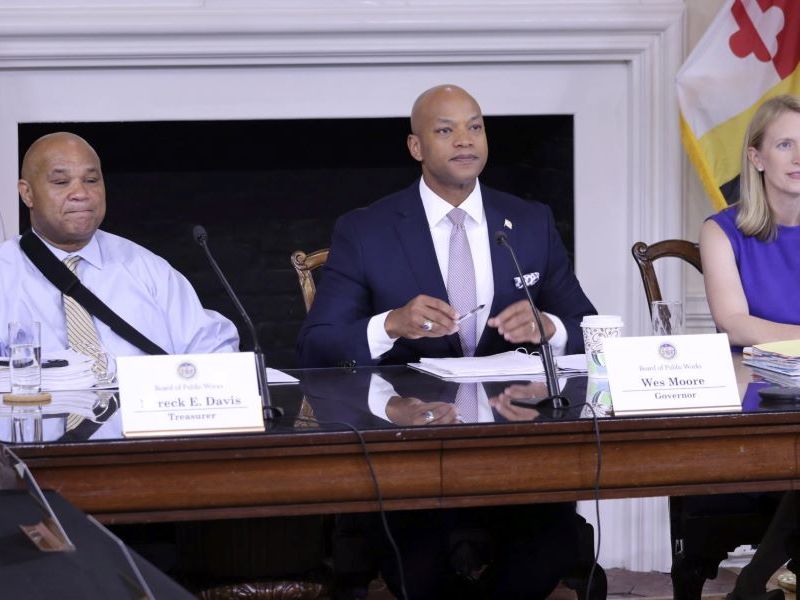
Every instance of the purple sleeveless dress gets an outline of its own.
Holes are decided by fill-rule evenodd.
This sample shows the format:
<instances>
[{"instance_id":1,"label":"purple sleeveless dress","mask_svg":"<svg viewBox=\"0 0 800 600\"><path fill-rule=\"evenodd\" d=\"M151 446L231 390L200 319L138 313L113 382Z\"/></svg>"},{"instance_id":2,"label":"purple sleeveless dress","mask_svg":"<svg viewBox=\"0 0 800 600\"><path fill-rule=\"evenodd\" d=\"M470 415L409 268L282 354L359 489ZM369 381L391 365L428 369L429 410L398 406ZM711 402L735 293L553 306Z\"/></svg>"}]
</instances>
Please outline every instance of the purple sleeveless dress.
<instances>
[{"instance_id":1,"label":"purple sleeveless dress","mask_svg":"<svg viewBox=\"0 0 800 600\"><path fill-rule=\"evenodd\" d=\"M763 242L752 236L745 236L735 225L737 209L731 206L709 217L721 227L731 243L742 284L749 308L750 315L781 323L792 324L800 324L800 227L778 226L777 235L775 241Z\"/></svg>"}]
</instances>

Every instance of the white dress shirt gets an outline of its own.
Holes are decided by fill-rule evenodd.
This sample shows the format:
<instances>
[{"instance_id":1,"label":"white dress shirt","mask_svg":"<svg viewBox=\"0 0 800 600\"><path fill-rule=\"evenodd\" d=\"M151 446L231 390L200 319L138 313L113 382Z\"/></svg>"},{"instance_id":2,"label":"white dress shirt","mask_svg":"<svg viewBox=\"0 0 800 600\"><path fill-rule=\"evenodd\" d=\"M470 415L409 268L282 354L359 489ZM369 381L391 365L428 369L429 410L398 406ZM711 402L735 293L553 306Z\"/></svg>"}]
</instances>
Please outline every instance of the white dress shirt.
<instances>
[{"instance_id":1,"label":"white dress shirt","mask_svg":"<svg viewBox=\"0 0 800 600\"><path fill-rule=\"evenodd\" d=\"M44 242L59 260L76 253L83 259L77 264L77 274L83 284L123 319L167 352L172 354L238 351L239 339L234 323L217 313L203 308L197 295L189 282L163 259L137 244L115 235L98 230L87 245L75 253L68 253ZM50 351L68 347L67 334L61 292L45 278L23 253L17 237L0 244L0 354L7 355L7 322L15 320L32 320L41 322L41 342L43 357ZM139 355L144 353L114 333L106 324L93 317L102 345L114 356Z\"/></svg>"},{"instance_id":2,"label":"white dress shirt","mask_svg":"<svg viewBox=\"0 0 800 600\"><path fill-rule=\"evenodd\" d=\"M483 206L480 185L476 182L475 188L459 206L468 214L464 222L475 269L476 295L478 305L484 304L485 308L477 313L477 340L479 340L490 316L489 312L493 300L494 288L488 227ZM424 178L420 178L420 194L431 234L437 259L443 279L447 282L449 259L449 242L452 224L447 215L454 207L436 194L425 184ZM391 310L370 318L367 329L367 337L372 359L377 359L392 348L396 340L390 337L385 329L385 320ZM567 333L561 319L546 312L555 326L555 335L549 340L554 355L563 355L567 341Z\"/></svg>"}]
</instances>

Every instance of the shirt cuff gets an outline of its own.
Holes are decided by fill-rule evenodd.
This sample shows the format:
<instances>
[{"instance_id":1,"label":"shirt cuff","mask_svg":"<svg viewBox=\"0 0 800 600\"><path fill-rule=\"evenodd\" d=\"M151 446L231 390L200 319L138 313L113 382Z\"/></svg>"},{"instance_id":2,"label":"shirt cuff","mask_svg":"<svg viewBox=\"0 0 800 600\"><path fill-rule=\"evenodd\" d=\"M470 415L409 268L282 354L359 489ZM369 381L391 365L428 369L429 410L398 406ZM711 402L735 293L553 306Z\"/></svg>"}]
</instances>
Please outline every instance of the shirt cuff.
<instances>
[{"instance_id":1,"label":"shirt cuff","mask_svg":"<svg viewBox=\"0 0 800 600\"><path fill-rule=\"evenodd\" d=\"M559 356L564 355L568 339L568 335L565 327L560 318L552 314L544 312L555 326L555 332L549 341L553 356Z\"/></svg>"},{"instance_id":2,"label":"shirt cuff","mask_svg":"<svg viewBox=\"0 0 800 600\"><path fill-rule=\"evenodd\" d=\"M390 311L387 311L371 318L368 323L367 330L367 339L371 357L374 361L387 352L393 347L395 340L390 337L385 329L385 321Z\"/></svg>"},{"instance_id":3,"label":"shirt cuff","mask_svg":"<svg viewBox=\"0 0 800 600\"><path fill-rule=\"evenodd\" d=\"M378 375L373 373L370 378L368 397L368 405L371 413L376 416L389 422L391 422L387 414L386 410L389 400L394 396L398 395L392 385Z\"/></svg>"}]
</instances>

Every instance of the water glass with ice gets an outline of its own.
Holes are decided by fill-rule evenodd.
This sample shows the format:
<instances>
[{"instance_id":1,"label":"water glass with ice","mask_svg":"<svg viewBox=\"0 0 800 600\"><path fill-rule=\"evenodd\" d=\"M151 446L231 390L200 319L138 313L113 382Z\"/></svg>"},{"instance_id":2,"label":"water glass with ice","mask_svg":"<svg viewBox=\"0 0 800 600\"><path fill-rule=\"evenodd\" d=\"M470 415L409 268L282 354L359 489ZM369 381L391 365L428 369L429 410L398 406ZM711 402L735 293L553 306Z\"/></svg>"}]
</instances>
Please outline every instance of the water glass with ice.
<instances>
[{"instance_id":1,"label":"water glass with ice","mask_svg":"<svg viewBox=\"0 0 800 600\"><path fill-rule=\"evenodd\" d=\"M12 394L35 394L41 392L41 360L40 323L35 321L15 321L8 324L10 381Z\"/></svg>"},{"instance_id":2,"label":"water glass with ice","mask_svg":"<svg viewBox=\"0 0 800 600\"><path fill-rule=\"evenodd\" d=\"M679 335L683 333L684 323L684 316L682 302L675 300L661 300L651 302L652 330L654 335Z\"/></svg>"}]
</instances>

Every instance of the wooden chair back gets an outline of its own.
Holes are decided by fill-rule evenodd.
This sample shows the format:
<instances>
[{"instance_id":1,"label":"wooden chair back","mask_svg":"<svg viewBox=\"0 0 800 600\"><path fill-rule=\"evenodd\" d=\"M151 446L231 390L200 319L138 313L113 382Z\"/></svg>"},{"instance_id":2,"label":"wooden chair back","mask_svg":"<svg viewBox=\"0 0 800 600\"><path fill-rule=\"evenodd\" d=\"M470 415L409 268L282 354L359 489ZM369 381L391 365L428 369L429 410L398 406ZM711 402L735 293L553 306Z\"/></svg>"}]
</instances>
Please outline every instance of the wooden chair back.
<instances>
[{"instance_id":1,"label":"wooden chair back","mask_svg":"<svg viewBox=\"0 0 800 600\"><path fill-rule=\"evenodd\" d=\"M696 270L702 274L702 266L700 258L699 247L698 243L677 239L658 241L649 245L643 242L637 242L632 247L632 253L639 269L647 300L648 309L652 311L652 302L663 299L660 287L653 263L660 258L669 257L679 258L692 265Z\"/></svg>"},{"instance_id":2,"label":"wooden chair back","mask_svg":"<svg viewBox=\"0 0 800 600\"><path fill-rule=\"evenodd\" d=\"M716 577L720 561L728 556L728 552L741 545L756 543L761 539L769 521L769 511L763 508L765 499L763 494L753 498L743 494L722 494L714 496L669 497L670 524L673 558L671 574L674 598L682 600L699 600L706 579ZM633 245L632 253L640 272L648 303L648 309L652 310L651 301L663 299L653 263L663 257L681 258L702 273L699 245L690 241L673 239L657 242L650 245L640 242Z\"/></svg>"},{"instance_id":3,"label":"wooden chair back","mask_svg":"<svg viewBox=\"0 0 800 600\"><path fill-rule=\"evenodd\" d=\"M316 291L316 287L313 277L313 271L326 263L330 249L325 248L309 253L299 250L294 251L291 255L290 260L297 274L307 313L309 311L314 300Z\"/></svg>"}]
</instances>

